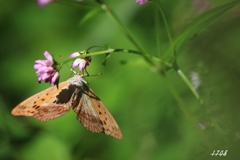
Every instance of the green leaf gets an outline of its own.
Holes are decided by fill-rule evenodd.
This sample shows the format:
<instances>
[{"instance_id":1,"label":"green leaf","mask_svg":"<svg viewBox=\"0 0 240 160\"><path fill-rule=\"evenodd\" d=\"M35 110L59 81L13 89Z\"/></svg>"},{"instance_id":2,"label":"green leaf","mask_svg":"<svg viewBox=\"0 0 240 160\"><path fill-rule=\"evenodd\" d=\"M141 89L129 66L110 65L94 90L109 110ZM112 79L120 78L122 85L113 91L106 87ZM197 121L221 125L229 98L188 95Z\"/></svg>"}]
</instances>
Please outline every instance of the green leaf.
<instances>
[{"instance_id":1,"label":"green leaf","mask_svg":"<svg viewBox=\"0 0 240 160\"><path fill-rule=\"evenodd\" d=\"M172 45L168 50L165 56L165 60L169 61L179 54L183 46L188 42L195 36L200 33L204 30L215 21L222 15L227 11L233 7L238 3L238 1L234 1L220 6L212 9L204 13L198 17L186 27L184 31L175 39ZM176 53L176 55L173 55L172 50L173 52L173 48Z\"/></svg>"},{"instance_id":2,"label":"green leaf","mask_svg":"<svg viewBox=\"0 0 240 160\"><path fill-rule=\"evenodd\" d=\"M79 25L81 25L86 22L86 21L90 19L99 13L103 11L100 9L94 9L92 10L85 15L81 20L79 23Z\"/></svg>"}]
</instances>

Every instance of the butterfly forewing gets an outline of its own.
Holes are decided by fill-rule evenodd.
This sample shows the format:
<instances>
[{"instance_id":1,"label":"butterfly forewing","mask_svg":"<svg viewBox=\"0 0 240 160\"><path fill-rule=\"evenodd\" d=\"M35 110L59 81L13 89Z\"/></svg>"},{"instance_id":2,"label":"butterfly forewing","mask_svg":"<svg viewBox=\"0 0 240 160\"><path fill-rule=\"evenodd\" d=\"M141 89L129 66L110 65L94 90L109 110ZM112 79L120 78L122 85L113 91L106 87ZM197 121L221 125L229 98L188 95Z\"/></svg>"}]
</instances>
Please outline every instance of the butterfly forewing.
<instances>
[{"instance_id":1,"label":"butterfly forewing","mask_svg":"<svg viewBox=\"0 0 240 160\"><path fill-rule=\"evenodd\" d=\"M53 119L54 119L64 114L69 111L71 106L69 103L70 96L69 98L69 88L68 90L69 82L67 81L59 84L58 88L55 86L49 88L43 91L32 96L24 101L18 105L12 110L12 114L16 116L22 116L20 115L27 116L33 116L37 119L43 121L47 121Z\"/></svg>"}]
</instances>

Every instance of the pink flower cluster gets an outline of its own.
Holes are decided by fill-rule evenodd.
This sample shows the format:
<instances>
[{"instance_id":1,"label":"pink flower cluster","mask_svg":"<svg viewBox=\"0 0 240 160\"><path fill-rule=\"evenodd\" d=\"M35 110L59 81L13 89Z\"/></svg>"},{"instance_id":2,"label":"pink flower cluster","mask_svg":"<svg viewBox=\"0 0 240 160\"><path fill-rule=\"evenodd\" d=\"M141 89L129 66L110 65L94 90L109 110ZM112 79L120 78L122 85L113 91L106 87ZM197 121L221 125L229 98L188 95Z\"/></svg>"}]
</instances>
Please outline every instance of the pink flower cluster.
<instances>
[{"instance_id":1,"label":"pink flower cluster","mask_svg":"<svg viewBox=\"0 0 240 160\"><path fill-rule=\"evenodd\" d=\"M36 60L34 65L34 69L35 69L38 76L38 82L41 83L41 81L50 82L51 86L57 85L60 77L59 72L57 69L59 64L55 62L53 58L49 52L45 50L44 55L46 59L47 60ZM83 58L78 58L73 62L72 67L73 68L79 67L80 71L84 71L91 61L91 57L87 57ZM70 58L73 58L81 55L81 53L79 52L75 52L70 55Z\"/></svg>"},{"instance_id":2,"label":"pink flower cluster","mask_svg":"<svg viewBox=\"0 0 240 160\"><path fill-rule=\"evenodd\" d=\"M35 69L38 76L38 81L40 84L43 79L46 82L50 82L51 86L53 86L58 83L59 77L59 72L55 70L55 63L53 57L48 53L50 52L46 51L45 50L44 55L46 59L47 60L36 60L35 62L34 69Z\"/></svg>"}]
</instances>

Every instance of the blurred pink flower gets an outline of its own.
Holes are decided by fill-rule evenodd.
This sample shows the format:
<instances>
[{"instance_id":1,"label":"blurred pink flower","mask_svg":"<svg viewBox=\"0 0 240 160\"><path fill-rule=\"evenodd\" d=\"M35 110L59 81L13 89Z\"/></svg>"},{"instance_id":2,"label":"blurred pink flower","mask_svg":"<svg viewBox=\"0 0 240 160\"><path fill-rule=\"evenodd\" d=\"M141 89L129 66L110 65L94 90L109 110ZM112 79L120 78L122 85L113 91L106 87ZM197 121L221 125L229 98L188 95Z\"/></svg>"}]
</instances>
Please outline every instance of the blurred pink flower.
<instances>
[{"instance_id":1,"label":"blurred pink flower","mask_svg":"<svg viewBox=\"0 0 240 160\"><path fill-rule=\"evenodd\" d=\"M44 7L50 3L54 1L55 0L37 0L37 2L40 7Z\"/></svg>"},{"instance_id":2,"label":"blurred pink flower","mask_svg":"<svg viewBox=\"0 0 240 160\"><path fill-rule=\"evenodd\" d=\"M58 84L59 76L59 72L55 72L55 67L54 69L55 62L53 58L49 53L50 52L46 51L45 50L44 55L46 59L47 60L36 60L34 65L34 69L35 69L38 76L38 81L40 84L43 79L46 82L50 82L50 85L53 86L57 84Z\"/></svg>"},{"instance_id":3,"label":"blurred pink flower","mask_svg":"<svg viewBox=\"0 0 240 160\"><path fill-rule=\"evenodd\" d=\"M78 66L81 72L82 71L88 66L91 61L91 57L86 57L84 58L78 58L73 62L72 67L72 68L76 68ZM75 52L71 54L70 57L71 58L73 58L81 55L81 53L79 52Z\"/></svg>"},{"instance_id":4,"label":"blurred pink flower","mask_svg":"<svg viewBox=\"0 0 240 160\"><path fill-rule=\"evenodd\" d=\"M146 0L137 0L135 1L141 5L145 3L146 2L148 1Z\"/></svg>"}]
</instances>

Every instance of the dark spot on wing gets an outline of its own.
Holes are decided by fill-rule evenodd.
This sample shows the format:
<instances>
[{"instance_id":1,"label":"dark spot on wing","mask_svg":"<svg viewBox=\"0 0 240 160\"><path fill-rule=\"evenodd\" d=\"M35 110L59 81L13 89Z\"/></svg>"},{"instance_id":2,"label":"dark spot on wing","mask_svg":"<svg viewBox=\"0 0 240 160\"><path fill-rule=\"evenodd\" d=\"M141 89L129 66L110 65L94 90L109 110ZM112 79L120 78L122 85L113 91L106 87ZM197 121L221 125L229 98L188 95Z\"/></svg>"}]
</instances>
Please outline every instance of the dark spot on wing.
<instances>
[{"instance_id":1,"label":"dark spot on wing","mask_svg":"<svg viewBox=\"0 0 240 160\"><path fill-rule=\"evenodd\" d=\"M26 112L30 113L34 113L34 111L29 112L31 111L30 110Z\"/></svg>"},{"instance_id":2,"label":"dark spot on wing","mask_svg":"<svg viewBox=\"0 0 240 160\"><path fill-rule=\"evenodd\" d=\"M40 106L36 105L35 104L32 108L38 109Z\"/></svg>"},{"instance_id":3,"label":"dark spot on wing","mask_svg":"<svg viewBox=\"0 0 240 160\"><path fill-rule=\"evenodd\" d=\"M60 91L58 95L56 95L56 99L57 98L54 102L55 103L60 104L58 103L63 104L69 102L70 99L76 88L78 88L80 87L75 85L71 85L67 88Z\"/></svg>"},{"instance_id":4,"label":"dark spot on wing","mask_svg":"<svg viewBox=\"0 0 240 160\"><path fill-rule=\"evenodd\" d=\"M44 101L46 99L41 99L41 101Z\"/></svg>"},{"instance_id":5,"label":"dark spot on wing","mask_svg":"<svg viewBox=\"0 0 240 160\"><path fill-rule=\"evenodd\" d=\"M107 118L105 117L106 122L107 120Z\"/></svg>"},{"instance_id":6,"label":"dark spot on wing","mask_svg":"<svg viewBox=\"0 0 240 160\"><path fill-rule=\"evenodd\" d=\"M106 125L106 121L104 121L105 126Z\"/></svg>"},{"instance_id":7,"label":"dark spot on wing","mask_svg":"<svg viewBox=\"0 0 240 160\"><path fill-rule=\"evenodd\" d=\"M33 108L37 109L41 106L36 105L34 105Z\"/></svg>"},{"instance_id":8,"label":"dark spot on wing","mask_svg":"<svg viewBox=\"0 0 240 160\"><path fill-rule=\"evenodd\" d=\"M34 104L36 104L36 101L34 101Z\"/></svg>"},{"instance_id":9,"label":"dark spot on wing","mask_svg":"<svg viewBox=\"0 0 240 160\"><path fill-rule=\"evenodd\" d=\"M98 104L98 108L100 108L100 104Z\"/></svg>"},{"instance_id":10,"label":"dark spot on wing","mask_svg":"<svg viewBox=\"0 0 240 160\"><path fill-rule=\"evenodd\" d=\"M102 112L99 112L99 114L102 114Z\"/></svg>"},{"instance_id":11,"label":"dark spot on wing","mask_svg":"<svg viewBox=\"0 0 240 160\"><path fill-rule=\"evenodd\" d=\"M48 94L50 93L46 93L46 96L50 95Z\"/></svg>"}]
</instances>

